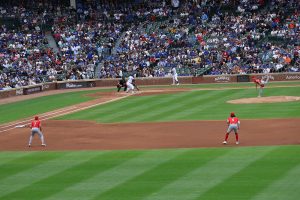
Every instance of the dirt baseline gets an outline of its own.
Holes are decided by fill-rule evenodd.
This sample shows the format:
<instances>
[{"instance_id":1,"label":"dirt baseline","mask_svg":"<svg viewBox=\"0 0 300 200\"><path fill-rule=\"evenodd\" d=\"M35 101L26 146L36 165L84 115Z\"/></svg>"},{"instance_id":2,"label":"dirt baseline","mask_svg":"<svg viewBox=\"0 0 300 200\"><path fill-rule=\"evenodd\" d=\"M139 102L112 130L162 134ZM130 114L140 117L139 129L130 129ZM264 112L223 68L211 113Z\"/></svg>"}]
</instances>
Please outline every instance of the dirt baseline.
<instances>
[{"instance_id":1,"label":"dirt baseline","mask_svg":"<svg viewBox=\"0 0 300 200\"><path fill-rule=\"evenodd\" d=\"M100 124L84 121L61 121L49 120L44 122L44 133L48 146L45 148L41 147L38 137L35 137L33 147L29 148L27 145L30 130L27 128L20 128L5 132L0 135L0 150L82 150L101 150L124 149L147 149L170 148L187 148L210 147L223 147L222 143L226 129L226 123L223 121L199 121L152 123L135 123L113 124ZM240 146L273 145L277 145L300 144L300 134L297 133L300 129L300 119L279 119L277 120L243 120L240 132ZM237 146L234 142L234 133L229 136L229 144L226 146Z\"/></svg>"}]
</instances>

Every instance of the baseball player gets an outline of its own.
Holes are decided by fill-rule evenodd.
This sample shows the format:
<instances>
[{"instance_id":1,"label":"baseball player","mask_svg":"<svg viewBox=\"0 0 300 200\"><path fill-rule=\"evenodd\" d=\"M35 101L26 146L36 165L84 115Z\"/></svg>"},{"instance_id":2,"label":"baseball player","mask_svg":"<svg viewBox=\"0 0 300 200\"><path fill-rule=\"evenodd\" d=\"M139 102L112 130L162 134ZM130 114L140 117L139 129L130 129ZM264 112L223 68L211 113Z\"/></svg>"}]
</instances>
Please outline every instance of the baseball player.
<instances>
[{"instance_id":1,"label":"baseball player","mask_svg":"<svg viewBox=\"0 0 300 200\"><path fill-rule=\"evenodd\" d=\"M118 93L120 91L122 87L124 87L124 91L128 90L127 89L127 85L126 82L125 77L122 77L121 81L120 79L117 85Z\"/></svg>"},{"instance_id":2,"label":"baseball player","mask_svg":"<svg viewBox=\"0 0 300 200\"><path fill-rule=\"evenodd\" d=\"M236 117L234 112L231 112L230 115L231 116L227 118L227 123L228 127L223 144L227 144L228 137L230 132L234 131L235 132L236 140L236 144L239 144L238 131L240 127L240 122L238 118Z\"/></svg>"},{"instance_id":3,"label":"baseball player","mask_svg":"<svg viewBox=\"0 0 300 200\"><path fill-rule=\"evenodd\" d=\"M178 77L177 73L176 68L174 65L171 70L173 81L172 85L176 85L174 84L179 85Z\"/></svg>"},{"instance_id":4,"label":"baseball player","mask_svg":"<svg viewBox=\"0 0 300 200\"><path fill-rule=\"evenodd\" d=\"M137 91L139 91L140 90L137 85L136 82L136 80L134 78L132 81L132 84Z\"/></svg>"},{"instance_id":5,"label":"baseball player","mask_svg":"<svg viewBox=\"0 0 300 200\"><path fill-rule=\"evenodd\" d=\"M126 81L127 88L126 92L129 93L131 90L131 93L134 93L134 89L133 80L134 80L133 76L129 76L127 82Z\"/></svg>"},{"instance_id":6,"label":"baseball player","mask_svg":"<svg viewBox=\"0 0 300 200\"><path fill-rule=\"evenodd\" d=\"M256 90L258 85L259 87L259 92L258 97L261 97L263 93L263 90L266 84L268 84L270 76L266 76L266 78L262 77L263 78L259 79L255 77L252 78L252 79L256 86Z\"/></svg>"},{"instance_id":7,"label":"baseball player","mask_svg":"<svg viewBox=\"0 0 300 200\"><path fill-rule=\"evenodd\" d=\"M29 145L27 146L31 147L32 141L33 138L35 134L38 134L40 138L42 143L41 145L44 147L46 146L44 139L43 133L41 132L42 130L41 121L40 121L38 116L35 116L34 120L32 121L30 126L29 126L31 129L31 133L29 141Z\"/></svg>"}]
</instances>

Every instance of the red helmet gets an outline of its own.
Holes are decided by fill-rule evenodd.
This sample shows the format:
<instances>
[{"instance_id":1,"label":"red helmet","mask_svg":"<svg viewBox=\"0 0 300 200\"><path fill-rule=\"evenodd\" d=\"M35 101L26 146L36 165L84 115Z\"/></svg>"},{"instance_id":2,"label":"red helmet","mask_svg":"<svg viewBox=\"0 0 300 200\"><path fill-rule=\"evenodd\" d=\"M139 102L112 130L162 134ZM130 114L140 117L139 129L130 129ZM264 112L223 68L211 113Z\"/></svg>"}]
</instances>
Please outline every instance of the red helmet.
<instances>
[{"instance_id":1,"label":"red helmet","mask_svg":"<svg viewBox=\"0 0 300 200\"><path fill-rule=\"evenodd\" d=\"M231 112L230 115L231 117L235 117L235 113L233 112Z\"/></svg>"},{"instance_id":2,"label":"red helmet","mask_svg":"<svg viewBox=\"0 0 300 200\"><path fill-rule=\"evenodd\" d=\"M40 118L37 116L35 116L34 119L37 120Z\"/></svg>"}]
</instances>

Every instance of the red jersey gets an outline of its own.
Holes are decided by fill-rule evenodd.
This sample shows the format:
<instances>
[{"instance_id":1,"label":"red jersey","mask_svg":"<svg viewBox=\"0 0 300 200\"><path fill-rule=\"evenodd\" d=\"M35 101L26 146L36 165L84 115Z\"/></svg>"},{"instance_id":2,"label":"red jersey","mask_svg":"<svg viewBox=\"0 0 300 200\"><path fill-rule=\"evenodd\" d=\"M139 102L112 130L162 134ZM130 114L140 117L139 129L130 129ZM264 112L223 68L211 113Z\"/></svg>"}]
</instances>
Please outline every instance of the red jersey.
<instances>
[{"instance_id":1,"label":"red jersey","mask_svg":"<svg viewBox=\"0 0 300 200\"><path fill-rule=\"evenodd\" d=\"M254 83L260 86L260 87L264 87L264 84L262 84L260 79L253 79Z\"/></svg>"},{"instance_id":2,"label":"red jersey","mask_svg":"<svg viewBox=\"0 0 300 200\"><path fill-rule=\"evenodd\" d=\"M239 123L239 119L236 117L230 117L227 119L227 123L230 124L238 124Z\"/></svg>"},{"instance_id":3,"label":"red jersey","mask_svg":"<svg viewBox=\"0 0 300 200\"><path fill-rule=\"evenodd\" d=\"M40 120L35 120L31 122L31 128L40 128L41 127L41 123Z\"/></svg>"}]
</instances>

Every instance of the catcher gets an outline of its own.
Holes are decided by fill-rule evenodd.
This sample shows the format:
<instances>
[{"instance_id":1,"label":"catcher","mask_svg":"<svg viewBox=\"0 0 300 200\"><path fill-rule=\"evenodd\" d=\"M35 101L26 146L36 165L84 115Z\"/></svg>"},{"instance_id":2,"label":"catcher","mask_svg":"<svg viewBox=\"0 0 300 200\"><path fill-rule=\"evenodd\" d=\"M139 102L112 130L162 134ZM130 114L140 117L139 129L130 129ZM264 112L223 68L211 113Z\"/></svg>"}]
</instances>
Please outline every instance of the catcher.
<instances>
[{"instance_id":1,"label":"catcher","mask_svg":"<svg viewBox=\"0 0 300 200\"><path fill-rule=\"evenodd\" d=\"M127 85L126 82L125 77L122 77L121 81L120 79L117 85L118 93L120 91L122 87L124 87L124 91L128 90L127 89Z\"/></svg>"}]
</instances>

